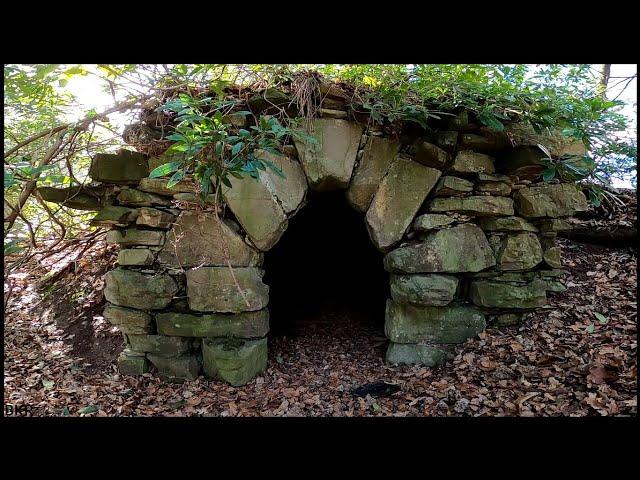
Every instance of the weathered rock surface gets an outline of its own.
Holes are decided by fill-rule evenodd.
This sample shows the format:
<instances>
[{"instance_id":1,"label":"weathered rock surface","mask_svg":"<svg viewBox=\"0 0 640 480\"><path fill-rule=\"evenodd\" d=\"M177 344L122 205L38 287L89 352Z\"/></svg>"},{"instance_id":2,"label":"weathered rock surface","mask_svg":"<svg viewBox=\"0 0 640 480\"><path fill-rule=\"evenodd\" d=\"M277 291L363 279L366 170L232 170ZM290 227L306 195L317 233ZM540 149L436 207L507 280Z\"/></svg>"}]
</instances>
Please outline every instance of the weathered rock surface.
<instances>
[{"instance_id":1,"label":"weathered rock surface","mask_svg":"<svg viewBox=\"0 0 640 480\"><path fill-rule=\"evenodd\" d=\"M426 197L436 183L441 173L440 171L403 158L397 158L391 165L387 174L382 181L373 199L365 217L368 231L371 239L376 247L383 251L387 250L396 243L400 241Z\"/></svg>"},{"instance_id":2,"label":"weathered rock surface","mask_svg":"<svg viewBox=\"0 0 640 480\"><path fill-rule=\"evenodd\" d=\"M454 353L445 345L429 345L411 344L395 343L391 342L386 353L386 362L392 364L418 364L432 367L443 363L454 358Z\"/></svg>"},{"instance_id":3,"label":"weathered rock surface","mask_svg":"<svg viewBox=\"0 0 640 480\"><path fill-rule=\"evenodd\" d=\"M154 194L140 191L140 190L130 188L123 190L118 194L117 199L120 204L136 206L151 206L155 205L166 206L171 206L171 200Z\"/></svg>"},{"instance_id":4,"label":"weathered rock surface","mask_svg":"<svg viewBox=\"0 0 640 480\"><path fill-rule=\"evenodd\" d=\"M91 220L90 225L95 226L118 226L125 227L135 222L138 215L138 210L120 206L115 206L109 205L100 210L95 217Z\"/></svg>"},{"instance_id":5,"label":"weathered rock surface","mask_svg":"<svg viewBox=\"0 0 640 480\"><path fill-rule=\"evenodd\" d=\"M514 213L513 199L505 197L481 196L472 196L468 197L458 197L436 198L430 203L430 212L445 212L449 211L476 216L512 216Z\"/></svg>"},{"instance_id":6,"label":"weathered rock surface","mask_svg":"<svg viewBox=\"0 0 640 480\"><path fill-rule=\"evenodd\" d=\"M490 308L503 308L526 309L537 308L546 305L546 293L545 291L546 283L538 278L535 278L527 283L517 282L512 283L493 279L471 281L470 292L470 297L472 302L478 306Z\"/></svg>"},{"instance_id":7,"label":"weathered rock surface","mask_svg":"<svg viewBox=\"0 0 640 480\"><path fill-rule=\"evenodd\" d=\"M515 206L520 215L526 218L551 217L557 217L570 216L578 212L588 210L588 205L585 195L572 184L556 184L552 185L548 185L524 188L517 191L514 197Z\"/></svg>"},{"instance_id":8,"label":"weathered rock surface","mask_svg":"<svg viewBox=\"0 0 640 480\"><path fill-rule=\"evenodd\" d=\"M107 183L122 184L136 184L143 178L148 176L149 172L147 157L140 153L127 150L121 150L116 154L106 154L98 153L93 157L89 171L89 175L94 181Z\"/></svg>"},{"instance_id":9,"label":"weathered rock surface","mask_svg":"<svg viewBox=\"0 0 640 480\"><path fill-rule=\"evenodd\" d=\"M273 247L281 237L288 225L287 219L282 208L274 196L269 190L262 179L255 179L244 175L242 179L229 178L233 188L224 188L223 193L225 201L252 241L260 250L266 251Z\"/></svg>"},{"instance_id":10,"label":"weathered rock surface","mask_svg":"<svg viewBox=\"0 0 640 480\"><path fill-rule=\"evenodd\" d=\"M137 352L154 353L163 355L174 356L189 352L192 346L192 340L187 338L174 336L175 337L160 335L126 335L131 349Z\"/></svg>"},{"instance_id":11,"label":"weathered rock surface","mask_svg":"<svg viewBox=\"0 0 640 480\"><path fill-rule=\"evenodd\" d=\"M382 179L387 173L400 148L401 144L398 142L379 137L370 136L367 141L359 165L355 168L355 172L346 194L347 199L351 205L357 210L364 213L368 208Z\"/></svg>"},{"instance_id":12,"label":"weathered rock surface","mask_svg":"<svg viewBox=\"0 0 640 480\"><path fill-rule=\"evenodd\" d=\"M542 232L552 232L567 231L572 230L573 226L568 222L564 220L560 219L553 218L551 219L547 219L537 220L536 224Z\"/></svg>"},{"instance_id":13,"label":"weathered rock surface","mask_svg":"<svg viewBox=\"0 0 640 480\"><path fill-rule=\"evenodd\" d=\"M443 171L451 159L450 154L441 148L431 143L425 141L421 141L416 146L415 151L414 160L426 166L435 168Z\"/></svg>"},{"instance_id":14,"label":"weathered rock surface","mask_svg":"<svg viewBox=\"0 0 640 480\"><path fill-rule=\"evenodd\" d=\"M476 188L476 191L482 193L487 193L492 195L501 196L509 196L511 192L511 187L509 184L502 182L480 182Z\"/></svg>"},{"instance_id":15,"label":"weathered rock surface","mask_svg":"<svg viewBox=\"0 0 640 480\"><path fill-rule=\"evenodd\" d=\"M187 291L189 306L192 310L203 312L211 312L234 313L246 311L253 311L263 309L268 304L268 297L269 287L262 282L264 271L253 267L241 267L233 269L233 273L243 293L239 291L229 268L225 267L203 267L186 271Z\"/></svg>"},{"instance_id":16,"label":"weathered rock surface","mask_svg":"<svg viewBox=\"0 0 640 480\"><path fill-rule=\"evenodd\" d=\"M486 326L485 315L471 306L421 307L397 303L388 299L386 308L385 325L385 334L394 343L417 343L422 342L452 344L461 343L481 332Z\"/></svg>"},{"instance_id":17,"label":"weathered rock surface","mask_svg":"<svg viewBox=\"0 0 640 480\"><path fill-rule=\"evenodd\" d=\"M267 338L256 340L206 339L202 341L203 364L205 376L227 382L234 386L240 386L246 384L257 374L265 370L267 365Z\"/></svg>"},{"instance_id":18,"label":"weathered rock surface","mask_svg":"<svg viewBox=\"0 0 640 480\"><path fill-rule=\"evenodd\" d=\"M143 207L139 209L136 221L136 225L146 226L154 228L169 228L175 219L175 216L171 214L154 208Z\"/></svg>"},{"instance_id":19,"label":"weathered rock surface","mask_svg":"<svg viewBox=\"0 0 640 480\"><path fill-rule=\"evenodd\" d=\"M145 192L159 195L172 196L177 193L189 193L194 191L194 187L183 181L169 188L167 186L169 179L163 178L142 178L138 187L138 190Z\"/></svg>"},{"instance_id":20,"label":"weathered rock surface","mask_svg":"<svg viewBox=\"0 0 640 480\"><path fill-rule=\"evenodd\" d=\"M544 251L543 256L544 262L549 266L553 268L562 268L561 255L561 251L559 247L553 247Z\"/></svg>"},{"instance_id":21,"label":"weathered rock surface","mask_svg":"<svg viewBox=\"0 0 640 480\"><path fill-rule=\"evenodd\" d=\"M246 312L235 314L221 314L195 315L183 313L161 313L156 315L158 333L165 335L192 337L208 337L212 338L219 337L258 338L266 336L269 330L269 313L268 308L253 312Z\"/></svg>"},{"instance_id":22,"label":"weathered rock surface","mask_svg":"<svg viewBox=\"0 0 640 480\"><path fill-rule=\"evenodd\" d=\"M123 351L118 358L118 370L123 375L141 375L149 371L149 363L146 357L142 356L128 355Z\"/></svg>"},{"instance_id":23,"label":"weathered rock surface","mask_svg":"<svg viewBox=\"0 0 640 480\"><path fill-rule=\"evenodd\" d=\"M461 178L450 176L442 176L435 188L434 195L436 197L461 196L473 191L474 184L470 181Z\"/></svg>"},{"instance_id":24,"label":"weathered rock surface","mask_svg":"<svg viewBox=\"0 0 640 480\"><path fill-rule=\"evenodd\" d=\"M103 313L103 317L112 324L120 329L124 334L147 334L152 332L152 319L148 313L140 311L108 304L105 308Z\"/></svg>"},{"instance_id":25,"label":"weathered rock surface","mask_svg":"<svg viewBox=\"0 0 640 480\"><path fill-rule=\"evenodd\" d=\"M457 277L448 275L432 274L428 275L390 275L390 291L392 299L399 303L406 303L421 306L443 306L447 305L452 301L457 289L459 280Z\"/></svg>"},{"instance_id":26,"label":"weathered rock surface","mask_svg":"<svg viewBox=\"0 0 640 480\"><path fill-rule=\"evenodd\" d=\"M214 212L185 211L181 212L171 230L167 233L167 241L159 254L158 261L162 264L178 267L215 266L227 266L229 261L233 267L260 266L264 255L248 245L236 231L239 226L230 220L223 220L219 222Z\"/></svg>"},{"instance_id":27,"label":"weathered rock surface","mask_svg":"<svg viewBox=\"0 0 640 480\"><path fill-rule=\"evenodd\" d=\"M509 235L503 240L502 247L497 255L498 267L501 270L525 270L532 269L542 261L543 257L543 251L537 236L529 232L524 232L516 234Z\"/></svg>"},{"instance_id":28,"label":"weathered rock surface","mask_svg":"<svg viewBox=\"0 0 640 480\"><path fill-rule=\"evenodd\" d=\"M416 218L413 225L413 229L419 232L424 232L428 231L452 224L456 220L448 215L440 214L423 214Z\"/></svg>"},{"instance_id":29,"label":"weathered rock surface","mask_svg":"<svg viewBox=\"0 0 640 480\"><path fill-rule=\"evenodd\" d=\"M428 233L423 242L398 248L388 253L384 259L385 270L394 273L464 272L478 272L484 269L495 265L495 258L492 250L484 234L480 228L474 225L464 224L451 228Z\"/></svg>"},{"instance_id":30,"label":"weathered rock surface","mask_svg":"<svg viewBox=\"0 0 640 480\"><path fill-rule=\"evenodd\" d=\"M471 150L464 150L458 152L451 167L451 171L458 173L476 173L480 172L489 174L494 173L495 169L493 158L488 155L475 152Z\"/></svg>"},{"instance_id":31,"label":"weathered rock surface","mask_svg":"<svg viewBox=\"0 0 640 480\"><path fill-rule=\"evenodd\" d=\"M118 254L118 264L122 266L141 266L152 265L154 261L154 255L152 251L148 249L121 249Z\"/></svg>"},{"instance_id":32,"label":"weathered rock surface","mask_svg":"<svg viewBox=\"0 0 640 480\"><path fill-rule=\"evenodd\" d=\"M359 124L340 119L323 118L313 120L313 129L311 133L318 141L317 145L302 139L293 139L299 155L301 163L308 180L310 188L316 191L327 191L346 188L350 181L363 128Z\"/></svg>"},{"instance_id":33,"label":"weathered rock surface","mask_svg":"<svg viewBox=\"0 0 640 480\"><path fill-rule=\"evenodd\" d=\"M133 228L122 230L110 230L107 234L106 239L107 243L118 244L121 246L134 246L138 245L143 246L160 246L164 245L165 239L165 232L154 230L142 230Z\"/></svg>"},{"instance_id":34,"label":"weathered rock surface","mask_svg":"<svg viewBox=\"0 0 640 480\"><path fill-rule=\"evenodd\" d=\"M116 305L145 310L155 310L167 307L178 290L178 286L173 278L166 274L147 275L131 270L118 268L107 273L105 277L104 297L110 302Z\"/></svg>"},{"instance_id":35,"label":"weathered rock surface","mask_svg":"<svg viewBox=\"0 0 640 480\"><path fill-rule=\"evenodd\" d=\"M283 178L269 168L260 174L265 185L277 199L279 201L284 213L288 214L297 210L303 202L308 188L306 178L299 162L285 155L274 155L264 151L257 151L256 157L270 161L274 165L281 171Z\"/></svg>"},{"instance_id":36,"label":"weathered rock surface","mask_svg":"<svg viewBox=\"0 0 640 480\"><path fill-rule=\"evenodd\" d=\"M169 381L176 381L180 382L186 380L194 380L198 378L200 371L200 363L195 355L184 355L173 357L150 353L146 356L157 369L160 375Z\"/></svg>"},{"instance_id":37,"label":"weathered rock surface","mask_svg":"<svg viewBox=\"0 0 640 480\"><path fill-rule=\"evenodd\" d=\"M522 231L537 232L538 230L536 227L526 220L520 217L510 216L511 217L493 218L489 217L481 218L479 224L484 231Z\"/></svg>"}]
</instances>

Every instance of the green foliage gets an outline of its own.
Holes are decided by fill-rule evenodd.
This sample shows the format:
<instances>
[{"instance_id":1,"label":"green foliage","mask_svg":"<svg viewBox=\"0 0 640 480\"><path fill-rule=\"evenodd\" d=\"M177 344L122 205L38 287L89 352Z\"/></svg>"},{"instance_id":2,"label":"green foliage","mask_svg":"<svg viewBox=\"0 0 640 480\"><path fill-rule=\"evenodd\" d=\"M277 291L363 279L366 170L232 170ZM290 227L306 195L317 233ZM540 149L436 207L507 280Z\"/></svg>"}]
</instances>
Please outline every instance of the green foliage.
<instances>
[{"instance_id":1,"label":"green foliage","mask_svg":"<svg viewBox=\"0 0 640 480\"><path fill-rule=\"evenodd\" d=\"M221 194L220 185L231 187L230 176L237 178L247 175L257 179L260 171L264 171L268 168L284 178L282 171L270 161L256 156L256 151L261 150L277 155L282 153L280 145L295 131L282 125L275 116L269 118L261 116L258 122L247 129L233 127L224 117L236 106L236 101L224 100L221 94L217 99L212 97L197 98L184 93L160 106L155 110L176 113L177 124L172 134L165 138L174 142L167 152L176 156L178 160L167 163L158 167L151 172L150 177L154 178L173 174L167 185L174 186L189 173L193 173L199 186L198 190L202 197L214 192ZM234 112L246 116L252 113L247 111ZM305 135L296 130L295 135Z\"/></svg>"}]
</instances>

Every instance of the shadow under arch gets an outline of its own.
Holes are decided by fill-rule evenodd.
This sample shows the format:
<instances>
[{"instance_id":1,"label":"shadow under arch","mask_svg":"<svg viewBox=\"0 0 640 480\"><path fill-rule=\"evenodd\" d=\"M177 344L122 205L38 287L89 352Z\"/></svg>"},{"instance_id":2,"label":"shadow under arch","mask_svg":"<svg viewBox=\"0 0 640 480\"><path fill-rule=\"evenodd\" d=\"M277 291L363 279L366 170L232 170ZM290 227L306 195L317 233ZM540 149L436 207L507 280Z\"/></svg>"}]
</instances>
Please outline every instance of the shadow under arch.
<instances>
[{"instance_id":1,"label":"shadow under arch","mask_svg":"<svg viewBox=\"0 0 640 480\"><path fill-rule=\"evenodd\" d=\"M382 333L384 326L385 301L388 294L388 276L383 267L383 254L375 248L369 237L363 215L354 210L347 202L344 189L330 192L309 192L306 204L296 215L289 219L289 226L278 243L264 255L265 283L269 285L270 336L294 336L305 333L304 328L312 324L340 323L343 328L345 323L365 324Z\"/></svg>"}]
</instances>

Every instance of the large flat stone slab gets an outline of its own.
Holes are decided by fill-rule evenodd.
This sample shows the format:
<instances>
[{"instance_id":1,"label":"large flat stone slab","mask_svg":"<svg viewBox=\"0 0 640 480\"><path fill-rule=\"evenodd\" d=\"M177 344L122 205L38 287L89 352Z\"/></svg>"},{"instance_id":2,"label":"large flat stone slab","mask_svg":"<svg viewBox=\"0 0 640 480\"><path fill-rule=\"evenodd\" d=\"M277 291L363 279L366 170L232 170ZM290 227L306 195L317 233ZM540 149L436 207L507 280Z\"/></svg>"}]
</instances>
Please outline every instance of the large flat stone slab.
<instances>
[{"instance_id":1,"label":"large flat stone slab","mask_svg":"<svg viewBox=\"0 0 640 480\"><path fill-rule=\"evenodd\" d=\"M457 277L449 275L431 274L425 275L390 275L390 291L392 299L396 302L416 305L421 306L443 306L447 305L452 301L457 289L459 281Z\"/></svg>"},{"instance_id":2,"label":"large flat stone slab","mask_svg":"<svg viewBox=\"0 0 640 480\"><path fill-rule=\"evenodd\" d=\"M365 217L367 228L371 239L376 247L380 250L385 251L401 240L403 236L423 202L441 175L440 171L404 158L398 157L391 165L387 174L382 181L373 199Z\"/></svg>"},{"instance_id":3,"label":"large flat stone slab","mask_svg":"<svg viewBox=\"0 0 640 480\"><path fill-rule=\"evenodd\" d=\"M474 216L513 216L514 212L513 199L505 197L483 196L471 196L467 197L459 197L437 198L432 201L429 207L430 212L450 212L461 213Z\"/></svg>"},{"instance_id":4,"label":"large flat stone slab","mask_svg":"<svg viewBox=\"0 0 640 480\"><path fill-rule=\"evenodd\" d=\"M241 267L232 269L238 284L236 285L230 269L226 267L202 267L186 271L188 301L190 309L201 312L210 312L233 313L260 310L267 306L269 287L262 282L263 270L252 267ZM238 285L243 293L239 290Z\"/></svg>"},{"instance_id":5,"label":"large flat stone slab","mask_svg":"<svg viewBox=\"0 0 640 480\"><path fill-rule=\"evenodd\" d=\"M253 312L245 312L234 314L214 314L196 315L170 312L157 314L156 319L158 333L165 335L192 337L207 337L211 338L220 337L257 338L266 336L269 330L269 313L268 308Z\"/></svg>"},{"instance_id":6,"label":"large flat stone slab","mask_svg":"<svg viewBox=\"0 0 640 480\"><path fill-rule=\"evenodd\" d=\"M520 282L506 282L493 279L481 280L473 281L470 286L470 298L473 303L481 307L494 308L521 309L531 309L541 307L546 304L546 291L547 283L540 279L536 278L531 281L526 283Z\"/></svg>"},{"instance_id":7,"label":"large flat stone slab","mask_svg":"<svg viewBox=\"0 0 640 480\"><path fill-rule=\"evenodd\" d=\"M523 231L536 232L539 230L535 226L523 218L514 216L510 216L508 217L489 217L481 218L479 224L484 231Z\"/></svg>"},{"instance_id":8,"label":"large flat stone slab","mask_svg":"<svg viewBox=\"0 0 640 480\"><path fill-rule=\"evenodd\" d=\"M251 240L260 250L267 251L277 243L288 226L287 218L282 208L262 179L254 179L247 175L240 179L229 177L233 188L223 188L223 194L225 201Z\"/></svg>"},{"instance_id":9,"label":"large flat stone slab","mask_svg":"<svg viewBox=\"0 0 640 480\"><path fill-rule=\"evenodd\" d=\"M175 337L160 335L128 335L127 337L131 349L137 352L154 353L165 355L176 356L190 351L192 346L192 339L174 336Z\"/></svg>"},{"instance_id":10,"label":"large flat stone slab","mask_svg":"<svg viewBox=\"0 0 640 480\"><path fill-rule=\"evenodd\" d=\"M516 209L521 216L527 218L554 217L559 217L572 216L577 212L589 210L585 195L572 184L555 184L523 188L518 190L514 196L515 205Z\"/></svg>"},{"instance_id":11,"label":"large flat stone slab","mask_svg":"<svg viewBox=\"0 0 640 480\"><path fill-rule=\"evenodd\" d=\"M136 271L118 268L107 273L105 277L105 284L104 295L107 300L115 305L145 310L155 310L167 307L178 290L177 284L171 276L164 274L147 275Z\"/></svg>"},{"instance_id":12,"label":"large flat stone slab","mask_svg":"<svg viewBox=\"0 0 640 480\"><path fill-rule=\"evenodd\" d=\"M481 229L474 225L465 224L447 229L435 231L428 234L422 242L398 248L388 253L384 259L385 270L394 273L466 272L478 272L496 264L495 257L487 239Z\"/></svg>"},{"instance_id":13,"label":"large flat stone slab","mask_svg":"<svg viewBox=\"0 0 640 480\"><path fill-rule=\"evenodd\" d=\"M421 307L397 303L392 300L387 300L385 323L385 334L394 343L416 343L423 342L449 344L461 343L481 332L486 326L485 314L468 305L441 307Z\"/></svg>"},{"instance_id":14,"label":"large flat stone slab","mask_svg":"<svg viewBox=\"0 0 640 480\"><path fill-rule=\"evenodd\" d=\"M458 152L451 167L451 172L462 173L486 173L490 174L495 172L495 167L493 158L488 155L470 150L463 150Z\"/></svg>"},{"instance_id":15,"label":"large flat stone slab","mask_svg":"<svg viewBox=\"0 0 640 480\"><path fill-rule=\"evenodd\" d=\"M136 184L143 178L149 176L149 168L146 156L137 152L126 150L121 150L116 154L108 154L98 153L93 157L89 171L89 175L94 181L106 183L123 184Z\"/></svg>"},{"instance_id":16,"label":"large flat stone slab","mask_svg":"<svg viewBox=\"0 0 640 480\"><path fill-rule=\"evenodd\" d=\"M118 244L123 247L130 246L160 246L164 245L165 239L165 231L149 230L142 230L134 228L129 228L122 230L111 230L107 233L106 242L110 244Z\"/></svg>"},{"instance_id":17,"label":"large flat stone slab","mask_svg":"<svg viewBox=\"0 0 640 480\"><path fill-rule=\"evenodd\" d=\"M317 139L317 145L300 138L295 138L294 142L310 187L313 191L327 191L347 188L351 177L363 129L359 124L340 119L324 118L312 120L313 130L309 133Z\"/></svg>"},{"instance_id":18,"label":"large flat stone slab","mask_svg":"<svg viewBox=\"0 0 640 480\"><path fill-rule=\"evenodd\" d=\"M228 266L229 261L233 267L258 266L262 264L263 254L248 245L237 232L237 224L229 220L218 220L214 212L201 212L184 210L167 233L167 241L159 254L158 261L162 264L174 267L219 266Z\"/></svg>"},{"instance_id":19,"label":"large flat stone slab","mask_svg":"<svg viewBox=\"0 0 640 480\"><path fill-rule=\"evenodd\" d=\"M257 151L256 157L267 160L274 164L281 172L284 178L280 176L271 169L267 168L267 170L259 173L263 182L279 202L285 214L289 214L296 211L301 205L307 192L308 187L306 178L303 170L299 162L285 155L275 155L265 151Z\"/></svg>"},{"instance_id":20,"label":"large flat stone slab","mask_svg":"<svg viewBox=\"0 0 640 480\"><path fill-rule=\"evenodd\" d=\"M362 157L357 167L354 174L346 194L347 199L351 206L361 212L365 212L368 208L382 179L386 174L391 164L400 150L401 145L399 142L375 136L369 136L362 153Z\"/></svg>"},{"instance_id":21,"label":"large flat stone slab","mask_svg":"<svg viewBox=\"0 0 640 480\"><path fill-rule=\"evenodd\" d=\"M147 334L152 332L152 320L150 315L145 312L108 304L103 311L104 318L112 324L118 327L122 333L129 334Z\"/></svg>"}]
</instances>

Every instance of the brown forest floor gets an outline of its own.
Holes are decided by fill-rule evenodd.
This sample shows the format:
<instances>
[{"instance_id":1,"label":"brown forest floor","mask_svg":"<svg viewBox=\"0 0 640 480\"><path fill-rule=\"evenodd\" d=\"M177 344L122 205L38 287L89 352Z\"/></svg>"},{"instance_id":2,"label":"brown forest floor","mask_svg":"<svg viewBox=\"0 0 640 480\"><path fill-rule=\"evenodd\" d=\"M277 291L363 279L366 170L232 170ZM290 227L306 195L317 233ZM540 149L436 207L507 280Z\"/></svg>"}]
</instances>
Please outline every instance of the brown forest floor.
<instances>
[{"instance_id":1,"label":"brown forest floor","mask_svg":"<svg viewBox=\"0 0 640 480\"><path fill-rule=\"evenodd\" d=\"M409 366L391 367L383 363L386 341L381 331L364 323L340 318L330 318L306 327L296 338L270 338L268 370L240 389L202 378L179 385L162 383L153 373L138 377L119 376L114 360L125 345L121 335L101 318L103 276L115 259L113 248L105 252L103 243L89 251L52 287L39 291L34 285L46 271L38 269L13 274L14 289L4 317L4 404L30 405L34 416L147 416L151 415L260 416L544 416L637 415L637 255L635 250L606 248L560 240L569 289L563 294L551 294L549 306L532 315L521 327L489 328L478 337L458 347L455 362L436 368ZM400 386L400 390L387 397L353 396L352 388L383 380Z\"/></svg>"}]
</instances>

